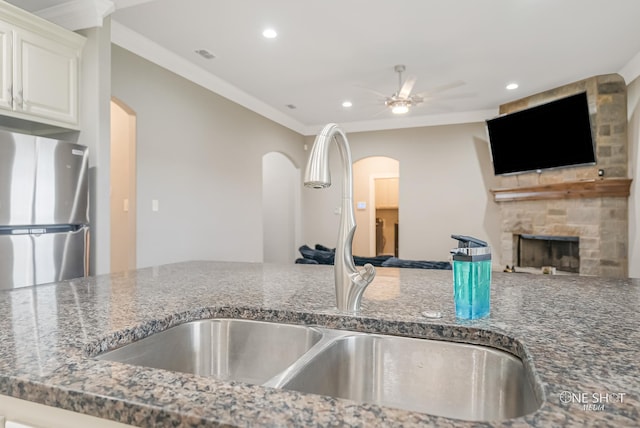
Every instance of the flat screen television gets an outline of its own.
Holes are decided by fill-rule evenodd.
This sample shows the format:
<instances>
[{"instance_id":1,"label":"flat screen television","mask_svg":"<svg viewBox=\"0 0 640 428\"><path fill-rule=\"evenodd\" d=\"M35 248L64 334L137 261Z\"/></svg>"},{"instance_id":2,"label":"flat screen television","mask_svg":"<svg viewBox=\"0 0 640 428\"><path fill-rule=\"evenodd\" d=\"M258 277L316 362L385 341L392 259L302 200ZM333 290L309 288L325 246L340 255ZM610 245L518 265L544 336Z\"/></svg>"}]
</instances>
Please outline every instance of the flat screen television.
<instances>
[{"instance_id":1,"label":"flat screen television","mask_svg":"<svg viewBox=\"0 0 640 428\"><path fill-rule=\"evenodd\" d=\"M564 167L595 164L596 160L586 92L582 92L571 96L516 112L497 117L486 121L490 144L495 175L512 174Z\"/></svg>"}]
</instances>

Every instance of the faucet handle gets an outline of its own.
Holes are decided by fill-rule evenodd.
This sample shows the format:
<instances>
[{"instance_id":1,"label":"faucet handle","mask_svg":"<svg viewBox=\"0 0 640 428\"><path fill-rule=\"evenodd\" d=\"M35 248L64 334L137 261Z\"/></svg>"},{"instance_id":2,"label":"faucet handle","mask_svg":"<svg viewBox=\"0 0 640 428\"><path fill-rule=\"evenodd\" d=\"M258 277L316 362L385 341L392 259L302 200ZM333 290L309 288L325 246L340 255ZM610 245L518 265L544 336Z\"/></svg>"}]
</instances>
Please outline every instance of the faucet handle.
<instances>
[{"instance_id":1,"label":"faucet handle","mask_svg":"<svg viewBox=\"0 0 640 428\"><path fill-rule=\"evenodd\" d=\"M371 283L374 278L376 273L373 265L369 263L368 263L364 265L364 270L359 271L359 277L360 275L361 279L365 286Z\"/></svg>"}]
</instances>

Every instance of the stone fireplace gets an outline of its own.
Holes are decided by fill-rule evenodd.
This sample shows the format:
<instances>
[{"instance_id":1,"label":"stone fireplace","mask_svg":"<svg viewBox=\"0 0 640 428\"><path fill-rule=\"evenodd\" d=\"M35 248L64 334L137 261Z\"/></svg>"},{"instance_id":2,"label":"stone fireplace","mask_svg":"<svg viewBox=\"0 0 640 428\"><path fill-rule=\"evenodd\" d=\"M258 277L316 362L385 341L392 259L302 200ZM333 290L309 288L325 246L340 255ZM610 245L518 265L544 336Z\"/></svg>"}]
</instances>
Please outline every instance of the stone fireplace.
<instances>
[{"instance_id":1,"label":"stone fireplace","mask_svg":"<svg viewBox=\"0 0 640 428\"><path fill-rule=\"evenodd\" d=\"M626 84L618 74L593 77L507 104L500 106L500 113L509 113L586 90L591 115L592 133L595 141L597 164L593 166L585 166L497 177L499 188L493 189L494 199L500 205L501 219L501 247L498 255L503 265L518 265L520 236L540 236L552 241L577 241L576 249L579 266L574 269L579 274L621 278L628 276L628 199L631 180L627 178L627 143Z\"/></svg>"}]
</instances>

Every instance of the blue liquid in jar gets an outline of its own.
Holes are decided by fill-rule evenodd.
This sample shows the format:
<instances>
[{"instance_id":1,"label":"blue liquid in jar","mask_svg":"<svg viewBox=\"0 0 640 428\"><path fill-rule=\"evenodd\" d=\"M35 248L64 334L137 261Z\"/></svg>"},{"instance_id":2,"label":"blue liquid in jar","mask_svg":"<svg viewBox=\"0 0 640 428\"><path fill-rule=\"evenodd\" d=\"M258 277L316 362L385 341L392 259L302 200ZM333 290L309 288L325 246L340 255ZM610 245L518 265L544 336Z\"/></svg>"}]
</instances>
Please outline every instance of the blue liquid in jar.
<instances>
[{"instance_id":1,"label":"blue liquid in jar","mask_svg":"<svg viewBox=\"0 0 640 428\"><path fill-rule=\"evenodd\" d=\"M454 300L456 317L463 319L476 319L488 316L490 312L491 260L475 261L455 261L454 259L453 264L454 288Z\"/></svg>"}]
</instances>

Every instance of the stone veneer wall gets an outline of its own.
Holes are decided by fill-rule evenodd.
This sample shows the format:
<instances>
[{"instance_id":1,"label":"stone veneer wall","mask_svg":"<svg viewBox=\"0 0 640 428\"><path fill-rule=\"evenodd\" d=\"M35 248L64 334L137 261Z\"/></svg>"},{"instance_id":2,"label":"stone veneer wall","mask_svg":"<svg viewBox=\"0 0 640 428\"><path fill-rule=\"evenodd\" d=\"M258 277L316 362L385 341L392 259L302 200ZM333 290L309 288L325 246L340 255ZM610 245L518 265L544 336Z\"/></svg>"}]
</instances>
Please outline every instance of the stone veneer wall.
<instances>
[{"instance_id":1,"label":"stone veneer wall","mask_svg":"<svg viewBox=\"0 0 640 428\"><path fill-rule=\"evenodd\" d=\"M622 278L628 276L628 204L627 197L602 197L596 198L499 202L502 219L501 248L501 261L503 265L514 265L516 239L513 235L524 234L579 236L580 274ZM567 168L499 177L497 181L500 188L513 188L592 179L599 179L598 170L604 170L604 178L627 178L628 161L627 148L627 116L626 85L622 77L616 74L609 74L586 79L500 106L500 113L510 113L581 92L586 91L591 115L592 133L595 140L597 165Z\"/></svg>"}]
</instances>

